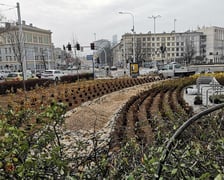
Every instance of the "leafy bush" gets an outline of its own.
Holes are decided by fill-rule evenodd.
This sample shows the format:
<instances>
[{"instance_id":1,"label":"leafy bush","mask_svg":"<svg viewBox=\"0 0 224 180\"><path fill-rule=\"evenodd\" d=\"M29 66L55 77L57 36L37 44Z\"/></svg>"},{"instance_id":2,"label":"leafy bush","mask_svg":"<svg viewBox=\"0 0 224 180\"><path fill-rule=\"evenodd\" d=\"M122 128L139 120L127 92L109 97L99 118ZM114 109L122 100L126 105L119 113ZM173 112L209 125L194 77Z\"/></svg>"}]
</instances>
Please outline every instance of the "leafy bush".
<instances>
[{"instance_id":1,"label":"leafy bush","mask_svg":"<svg viewBox=\"0 0 224 180\"><path fill-rule=\"evenodd\" d=\"M215 95L209 96L209 99L211 103L219 104L224 102L224 95L222 94L217 94L219 95Z\"/></svg>"},{"instance_id":2,"label":"leafy bush","mask_svg":"<svg viewBox=\"0 0 224 180\"><path fill-rule=\"evenodd\" d=\"M72 157L68 157L61 142L62 128L64 121L64 114L67 109L63 104L53 103L47 107L41 107L41 111L33 111L26 108L18 110L10 108L6 111L0 111L0 175L1 179L96 179L174 179L220 179L224 178L223 154L224 150L224 114L223 110L208 115L193 123L180 137L177 141L173 142L173 148L170 150L169 155L162 169L162 172L158 173L158 168L162 155L163 150L167 148L164 146L180 124L184 123L185 119L181 117L175 120L164 123L164 126L169 127L164 132L164 127L159 126L154 129L155 136L155 140L152 144L145 146L139 144L133 139L125 143L121 148L110 150L110 141L105 147L97 147L98 141L97 136L90 137L87 141L92 141L94 145L89 154L83 156L82 151L90 148L84 144L86 143L80 140L76 145L77 149ZM162 86L153 86L158 90L165 90ZM30 123L38 121L37 125Z\"/></svg>"}]
</instances>

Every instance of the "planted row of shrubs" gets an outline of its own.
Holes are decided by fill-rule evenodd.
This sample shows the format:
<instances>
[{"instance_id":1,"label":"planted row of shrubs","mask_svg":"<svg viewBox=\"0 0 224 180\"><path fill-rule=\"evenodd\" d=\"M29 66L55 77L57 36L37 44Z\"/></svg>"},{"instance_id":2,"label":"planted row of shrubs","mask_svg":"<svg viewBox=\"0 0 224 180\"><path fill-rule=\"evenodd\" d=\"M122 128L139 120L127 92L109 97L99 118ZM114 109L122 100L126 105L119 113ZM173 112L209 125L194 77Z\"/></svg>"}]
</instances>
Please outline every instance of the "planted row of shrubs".
<instances>
[{"instance_id":1,"label":"planted row of shrubs","mask_svg":"<svg viewBox=\"0 0 224 180\"><path fill-rule=\"evenodd\" d=\"M24 88L28 91L32 90L33 89L38 86L39 87L48 87L52 84L56 82L55 81L46 79L28 79L30 80L20 81L7 81L0 83L0 95L3 95L9 93L16 93L17 91L17 89L24 89ZM70 83L75 82L78 80L88 80L93 79L93 74L91 73L83 73L85 74L73 75L68 75L61 77L60 83Z\"/></svg>"}]
</instances>

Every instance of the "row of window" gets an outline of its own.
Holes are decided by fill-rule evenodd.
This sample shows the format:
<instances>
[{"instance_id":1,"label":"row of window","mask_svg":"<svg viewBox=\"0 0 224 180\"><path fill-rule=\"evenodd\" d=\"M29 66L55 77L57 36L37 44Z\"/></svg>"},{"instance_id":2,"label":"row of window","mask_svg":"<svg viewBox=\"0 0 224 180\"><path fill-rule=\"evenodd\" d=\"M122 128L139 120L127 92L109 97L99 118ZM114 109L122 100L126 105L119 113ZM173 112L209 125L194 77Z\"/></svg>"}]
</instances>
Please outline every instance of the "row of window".
<instances>
[{"instance_id":1,"label":"row of window","mask_svg":"<svg viewBox=\"0 0 224 180\"><path fill-rule=\"evenodd\" d=\"M166 52L173 51L183 51L181 52L185 51L184 47L178 48L180 47L174 48L175 47L169 48L167 46L166 51ZM147 52L145 51L150 52L160 51L160 48L146 48L148 49L144 48L144 50L142 47L142 52ZM132 49L130 49L126 48L126 50L132 51Z\"/></svg>"},{"instance_id":2,"label":"row of window","mask_svg":"<svg viewBox=\"0 0 224 180\"><path fill-rule=\"evenodd\" d=\"M46 44L50 44L50 35L43 35L34 33L26 32L24 34L24 42L27 43L33 43ZM16 42L17 38L16 36L18 36L18 33L13 33L15 34L9 34L7 37L7 42L8 44Z\"/></svg>"},{"instance_id":3,"label":"row of window","mask_svg":"<svg viewBox=\"0 0 224 180\"><path fill-rule=\"evenodd\" d=\"M26 52L32 52L30 51L34 52L33 51L36 53L41 53L41 54L45 53L45 54L51 50L45 48L39 47L35 47L33 48L26 48ZM15 52L15 47L7 47L9 48L6 47L4 48L0 48L0 53L1 55L4 51L4 54L11 54Z\"/></svg>"},{"instance_id":4,"label":"row of window","mask_svg":"<svg viewBox=\"0 0 224 180\"><path fill-rule=\"evenodd\" d=\"M169 57L184 57L184 53L183 52L181 53L176 52L178 53L165 53L165 55L160 54L162 53L156 52L154 53L150 53L142 55L146 58L146 56L149 57L164 57L162 56ZM128 55L127 53L126 56Z\"/></svg>"},{"instance_id":5,"label":"row of window","mask_svg":"<svg viewBox=\"0 0 224 180\"><path fill-rule=\"evenodd\" d=\"M6 59L4 60L9 61L17 61L16 57L14 56L6 56ZM3 59L0 55L0 61L3 61Z\"/></svg>"},{"instance_id":6,"label":"row of window","mask_svg":"<svg viewBox=\"0 0 224 180\"><path fill-rule=\"evenodd\" d=\"M17 60L16 56L7 56L6 55L5 60L1 57L3 56L0 56L0 62L5 61L9 61L16 62ZM49 57L46 55L42 55L40 56L35 56L35 60L47 60L48 58L51 59L50 55ZM30 59L28 59L32 61L34 59L32 58Z\"/></svg>"},{"instance_id":7,"label":"row of window","mask_svg":"<svg viewBox=\"0 0 224 180\"><path fill-rule=\"evenodd\" d=\"M144 37L143 36L142 41L147 41L145 40L150 41L156 41L154 40L159 41L166 41L164 40L171 41L169 40L175 41L175 37L146 37L148 38Z\"/></svg>"},{"instance_id":8,"label":"row of window","mask_svg":"<svg viewBox=\"0 0 224 180\"><path fill-rule=\"evenodd\" d=\"M39 43L43 44L42 43L46 44L50 44L50 40L49 35L39 35L31 33L25 33L25 42L27 42L31 43L31 42L35 43Z\"/></svg>"},{"instance_id":9,"label":"row of window","mask_svg":"<svg viewBox=\"0 0 224 180\"><path fill-rule=\"evenodd\" d=\"M175 37L173 36L171 37L142 37L142 41L147 41L145 40L150 41L164 41L162 42L169 41L183 41L187 38L185 36L175 36ZM193 40L197 37L191 36L189 37L187 37L191 40ZM139 39L141 42L141 38L136 38Z\"/></svg>"},{"instance_id":10,"label":"row of window","mask_svg":"<svg viewBox=\"0 0 224 180\"><path fill-rule=\"evenodd\" d=\"M177 43L174 42L170 43L172 42L167 42L166 45L167 47L172 46L184 46L184 42L175 42ZM152 47L156 46L160 46L164 44L165 43L142 43L143 48L144 47L147 45L148 46L152 46Z\"/></svg>"}]
</instances>

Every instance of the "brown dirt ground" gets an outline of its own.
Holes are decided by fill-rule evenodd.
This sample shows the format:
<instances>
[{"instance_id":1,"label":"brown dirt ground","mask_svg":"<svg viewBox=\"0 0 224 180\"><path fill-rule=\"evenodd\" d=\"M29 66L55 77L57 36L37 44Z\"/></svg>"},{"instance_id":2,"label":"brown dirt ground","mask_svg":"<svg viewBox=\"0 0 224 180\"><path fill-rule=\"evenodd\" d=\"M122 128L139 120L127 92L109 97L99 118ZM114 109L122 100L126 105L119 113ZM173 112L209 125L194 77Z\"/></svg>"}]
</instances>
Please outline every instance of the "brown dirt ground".
<instances>
[{"instance_id":1,"label":"brown dirt ground","mask_svg":"<svg viewBox=\"0 0 224 180\"><path fill-rule=\"evenodd\" d=\"M80 106L72 110L70 115L65 119L65 125L66 129L73 130L90 130L94 128L95 125L96 130L98 130L104 127L108 121L110 121L114 114L128 101L130 97L135 95L142 91L150 88L152 84L153 83L148 83L146 84L140 85L133 87L123 89L103 96L92 101L86 102L84 103Z\"/></svg>"}]
</instances>

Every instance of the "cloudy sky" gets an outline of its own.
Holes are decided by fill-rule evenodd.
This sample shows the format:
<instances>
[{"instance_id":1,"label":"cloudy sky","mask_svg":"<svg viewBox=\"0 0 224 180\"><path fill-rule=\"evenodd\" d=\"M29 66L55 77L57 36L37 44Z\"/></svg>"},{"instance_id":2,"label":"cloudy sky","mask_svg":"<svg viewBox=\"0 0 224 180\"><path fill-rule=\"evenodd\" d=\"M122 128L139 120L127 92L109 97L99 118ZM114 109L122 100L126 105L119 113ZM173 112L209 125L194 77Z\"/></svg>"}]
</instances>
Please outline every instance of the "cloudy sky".
<instances>
[{"instance_id":1,"label":"cloudy sky","mask_svg":"<svg viewBox=\"0 0 224 180\"><path fill-rule=\"evenodd\" d=\"M56 47L61 47L74 39L78 41L82 46L86 46L94 40L103 39L112 40L112 35L117 35L119 42L121 35L127 32L131 32L132 24L132 16L129 14L119 14L120 11L129 12L134 16L135 33L145 33L154 31L153 19L147 17L159 15L162 17L156 19L156 32L171 32L174 28L174 19L176 19L175 27L177 32L183 32L189 30L195 30L199 26L217 26L224 27L223 10L224 4L224 0L6 0L0 0L0 14L4 16L9 20L17 20L17 12L15 8L11 10L11 6L15 6L18 1L20 4L22 20L25 20L27 24L33 23L32 24L37 27L51 30L53 41Z\"/></svg>"}]
</instances>

